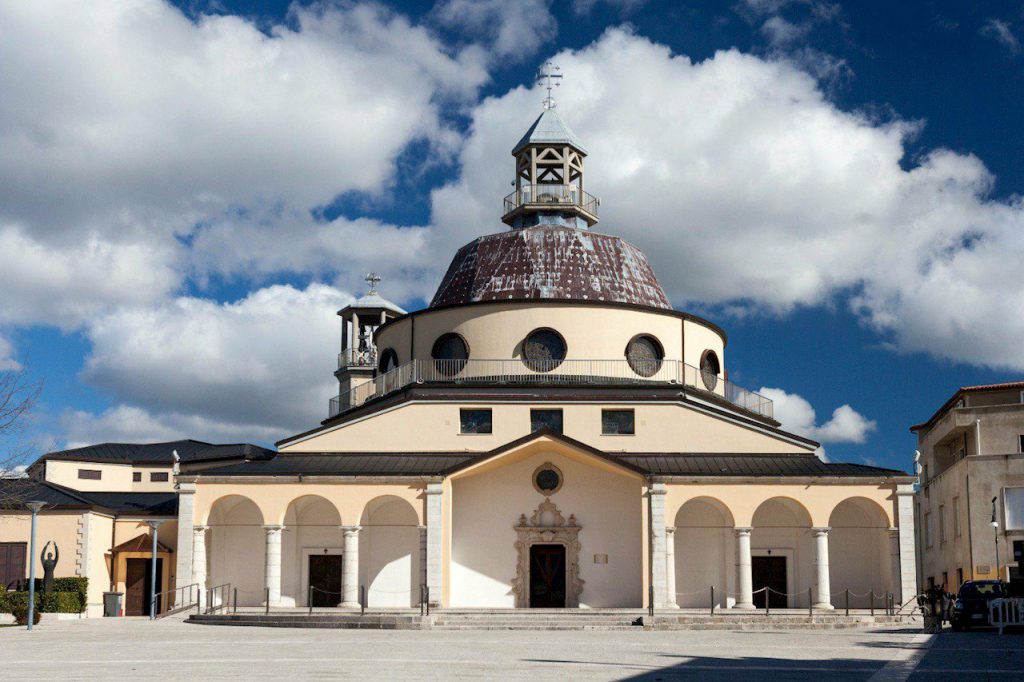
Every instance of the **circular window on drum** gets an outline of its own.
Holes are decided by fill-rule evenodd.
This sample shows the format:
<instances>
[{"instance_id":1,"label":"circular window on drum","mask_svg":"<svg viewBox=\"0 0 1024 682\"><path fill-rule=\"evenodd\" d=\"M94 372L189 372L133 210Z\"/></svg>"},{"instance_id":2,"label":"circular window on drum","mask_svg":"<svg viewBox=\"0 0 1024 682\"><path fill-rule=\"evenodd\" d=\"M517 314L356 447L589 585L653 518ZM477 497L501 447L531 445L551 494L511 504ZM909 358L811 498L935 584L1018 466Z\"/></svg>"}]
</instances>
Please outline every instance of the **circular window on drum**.
<instances>
[{"instance_id":1,"label":"circular window on drum","mask_svg":"<svg viewBox=\"0 0 1024 682\"><path fill-rule=\"evenodd\" d=\"M631 369L639 375L645 377L652 377L660 371L664 357L664 351L657 339L649 335L638 335L629 342L626 349L626 358Z\"/></svg>"},{"instance_id":2,"label":"circular window on drum","mask_svg":"<svg viewBox=\"0 0 1024 682\"><path fill-rule=\"evenodd\" d=\"M391 348L386 348L381 354L378 366L379 373L386 373L398 367L398 357L396 351Z\"/></svg>"},{"instance_id":3,"label":"circular window on drum","mask_svg":"<svg viewBox=\"0 0 1024 682\"><path fill-rule=\"evenodd\" d=\"M465 341L460 335L453 333L447 333L438 338L432 349L432 355L436 372L444 376L451 376L460 372L465 366L470 353Z\"/></svg>"},{"instance_id":4,"label":"circular window on drum","mask_svg":"<svg viewBox=\"0 0 1024 682\"><path fill-rule=\"evenodd\" d=\"M524 363L532 370L539 372L546 372L556 369L565 358L567 349L565 341L560 334L550 329L538 329L528 335L523 344L523 353Z\"/></svg>"},{"instance_id":5,"label":"circular window on drum","mask_svg":"<svg viewBox=\"0 0 1024 682\"><path fill-rule=\"evenodd\" d=\"M708 391L714 391L717 385L721 371L721 367L719 359L716 353L712 350L708 349L703 352L700 363L700 372L702 381Z\"/></svg>"},{"instance_id":6,"label":"circular window on drum","mask_svg":"<svg viewBox=\"0 0 1024 682\"><path fill-rule=\"evenodd\" d=\"M542 465L535 470L533 476L533 483L536 490L543 495L549 496L559 491L562 486L564 480L560 469L549 462Z\"/></svg>"}]
</instances>

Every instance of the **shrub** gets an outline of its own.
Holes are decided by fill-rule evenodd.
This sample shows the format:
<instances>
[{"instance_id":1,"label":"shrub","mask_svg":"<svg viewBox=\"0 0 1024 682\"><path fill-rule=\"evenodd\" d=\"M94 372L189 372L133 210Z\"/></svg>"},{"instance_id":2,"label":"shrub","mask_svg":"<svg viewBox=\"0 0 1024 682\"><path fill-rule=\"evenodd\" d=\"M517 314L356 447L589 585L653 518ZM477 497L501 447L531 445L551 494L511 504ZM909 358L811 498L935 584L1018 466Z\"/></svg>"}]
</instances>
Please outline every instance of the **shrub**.
<instances>
[{"instance_id":1,"label":"shrub","mask_svg":"<svg viewBox=\"0 0 1024 682\"><path fill-rule=\"evenodd\" d=\"M83 605L79 593L75 592L52 592L38 595L39 611L46 613L80 613L83 609Z\"/></svg>"},{"instance_id":2,"label":"shrub","mask_svg":"<svg viewBox=\"0 0 1024 682\"><path fill-rule=\"evenodd\" d=\"M12 607L12 613L18 625L27 625L28 621L28 606L27 599L23 600L18 600ZM40 622L41 614L38 609L33 612L33 624L37 624Z\"/></svg>"}]
</instances>

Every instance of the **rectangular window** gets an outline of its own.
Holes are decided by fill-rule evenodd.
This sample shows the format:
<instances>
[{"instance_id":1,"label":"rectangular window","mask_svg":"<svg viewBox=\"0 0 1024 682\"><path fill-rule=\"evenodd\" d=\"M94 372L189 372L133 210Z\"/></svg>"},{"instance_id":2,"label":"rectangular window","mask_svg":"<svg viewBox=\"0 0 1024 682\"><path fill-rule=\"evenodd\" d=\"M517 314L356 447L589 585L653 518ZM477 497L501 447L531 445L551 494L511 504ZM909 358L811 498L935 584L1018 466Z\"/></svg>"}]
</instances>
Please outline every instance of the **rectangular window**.
<instances>
[{"instance_id":1,"label":"rectangular window","mask_svg":"<svg viewBox=\"0 0 1024 682\"><path fill-rule=\"evenodd\" d=\"M635 430L634 409L621 410L606 409L602 411L602 435L635 435Z\"/></svg>"},{"instance_id":2,"label":"rectangular window","mask_svg":"<svg viewBox=\"0 0 1024 682\"><path fill-rule=\"evenodd\" d=\"M530 415L531 421L531 432L535 432L543 428L547 428L559 434L563 433L563 411L560 409L531 409Z\"/></svg>"},{"instance_id":3,"label":"rectangular window","mask_svg":"<svg viewBox=\"0 0 1024 682\"><path fill-rule=\"evenodd\" d=\"M1024 530L1024 487L1006 488L1003 493L1004 499L1004 511L1006 530Z\"/></svg>"},{"instance_id":4,"label":"rectangular window","mask_svg":"<svg viewBox=\"0 0 1024 682\"><path fill-rule=\"evenodd\" d=\"M150 475L150 482L166 482L169 480L167 472L152 472Z\"/></svg>"},{"instance_id":5,"label":"rectangular window","mask_svg":"<svg viewBox=\"0 0 1024 682\"><path fill-rule=\"evenodd\" d=\"M16 590L25 579L26 575L27 542L0 542L0 590L5 589Z\"/></svg>"},{"instance_id":6,"label":"rectangular window","mask_svg":"<svg viewBox=\"0 0 1024 682\"><path fill-rule=\"evenodd\" d=\"M944 543L946 540L946 536L945 527L946 529L945 518L944 505L939 505L939 535L940 543Z\"/></svg>"},{"instance_id":7,"label":"rectangular window","mask_svg":"<svg viewBox=\"0 0 1024 682\"><path fill-rule=\"evenodd\" d=\"M953 524L954 538L959 538L961 535L960 506L959 497L953 497L953 511L952 509L953 516Z\"/></svg>"},{"instance_id":8,"label":"rectangular window","mask_svg":"<svg viewBox=\"0 0 1024 682\"><path fill-rule=\"evenodd\" d=\"M949 588L948 583L948 573L945 571L943 571L942 576L943 581L942 583L942 587L943 589L948 591Z\"/></svg>"},{"instance_id":9,"label":"rectangular window","mask_svg":"<svg viewBox=\"0 0 1024 682\"><path fill-rule=\"evenodd\" d=\"M84 469L78 469L78 478L86 480L101 480L102 476L102 472L100 470Z\"/></svg>"},{"instance_id":10,"label":"rectangular window","mask_svg":"<svg viewBox=\"0 0 1024 682\"><path fill-rule=\"evenodd\" d=\"M492 434L492 409L460 409L460 431L464 434Z\"/></svg>"},{"instance_id":11,"label":"rectangular window","mask_svg":"<svg viewBox=\"0 0 1024 682\"><path fill-rule=\"evenodd\" d=\"M1019 452L1024 453L1024 434L1020 434L1019 437Z\"/></svg>"},{"instance_id":12,"label":"rectangular window","mask_svg":"<svg viewBox=\"0 0 1024 682\"><path fill-rule=\"evenodd\" d=\"M930 512L925 514L925 547L933 547L933 535L932 516Z\"/></svg>"},{"instance_id":13,"label":"rectangular window","mask_svg":"<svg viewBox=\"0 0 1024 682\"><path fill-rule=\"evenodd\" d=\"M963 577L963 568L957 568L956 573L957 585L955 586L959 589L960 585L964 582Z\"/></svg>"},{"instance_id":14,"label":"rectangular window","mask_svg":"<svg viewBox=\"0 0 1024 682\"><path fill-rule=\"evenodd\" d=\"M142 478L142 473L140 472L133 472L132 477L133 482L141 482Z\"/></svg>"}]
</instances>

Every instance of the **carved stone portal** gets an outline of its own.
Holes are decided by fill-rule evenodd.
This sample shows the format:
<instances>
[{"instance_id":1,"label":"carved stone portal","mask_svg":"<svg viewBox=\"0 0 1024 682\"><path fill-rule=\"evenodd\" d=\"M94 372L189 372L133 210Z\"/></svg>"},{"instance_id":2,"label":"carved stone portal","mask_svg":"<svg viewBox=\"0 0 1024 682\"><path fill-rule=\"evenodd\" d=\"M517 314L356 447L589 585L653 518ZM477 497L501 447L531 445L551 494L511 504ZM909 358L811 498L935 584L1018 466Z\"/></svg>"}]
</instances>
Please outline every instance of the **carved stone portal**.
<instances>
[{"instance_id":1,"label":"carved stone portal","mask_svg":"<svg viewBox=\"0 0 1024 682\"><path fill-rule=\"evenodd\" d=\"M579 559L580 544L578 540L578 534L581 529L577 524L574 515L570 515L567 522L550 498L546 498L528 519L523 513L515 527L517 534L515 545L518 557L515 577L512 582L516 608L528 608L530 601L529 589L530 581L530 547L535 544L562 544L566 550L566 607L578 608L584 582L579 576Z\"/></svg>"}]
</instances>

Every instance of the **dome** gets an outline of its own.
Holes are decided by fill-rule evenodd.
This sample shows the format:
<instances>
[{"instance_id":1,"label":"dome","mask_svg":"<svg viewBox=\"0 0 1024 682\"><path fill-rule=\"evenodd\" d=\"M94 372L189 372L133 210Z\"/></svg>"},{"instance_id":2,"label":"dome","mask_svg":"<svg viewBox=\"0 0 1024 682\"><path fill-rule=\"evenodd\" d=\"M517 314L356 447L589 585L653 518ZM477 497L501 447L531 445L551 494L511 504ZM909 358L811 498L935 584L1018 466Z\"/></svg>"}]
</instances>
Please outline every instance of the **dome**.
<instances>
[{"instance_id":1,"label":"dome","mask_svg":"<svg viewBox=\"0 0 1024 682\"><path fill-rule=\"evenodd\" d=\"M462 247L456 254L431 302L432 307L491 301L536 300L615 302L671 310L669 302L643 252L635 246L617 237L560 225L542 225L481 237Z\"/></svg>"}]
</instances>

